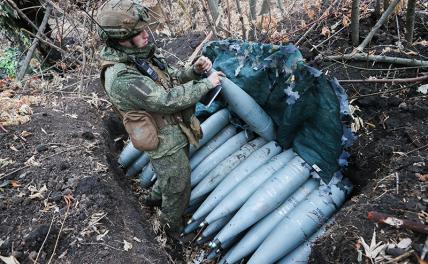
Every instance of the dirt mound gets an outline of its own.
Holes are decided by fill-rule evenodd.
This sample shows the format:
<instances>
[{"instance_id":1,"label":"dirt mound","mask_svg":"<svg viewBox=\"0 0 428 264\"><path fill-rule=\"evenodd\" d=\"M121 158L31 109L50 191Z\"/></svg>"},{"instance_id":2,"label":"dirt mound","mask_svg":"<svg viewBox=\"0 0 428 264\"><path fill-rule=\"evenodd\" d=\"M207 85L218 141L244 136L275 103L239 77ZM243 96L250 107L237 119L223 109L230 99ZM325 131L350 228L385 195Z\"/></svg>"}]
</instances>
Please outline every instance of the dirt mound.
<instances>
[{"instance_id":1,"label":"dirt mound","mask_svg":"<svg viewBox=\"0 0 428 264\"><path fill-rule=\"evenodd\" d=\"M330 228L322 240L317 242L310 263L358 263L369 259L363 256L368 255L363 246L361 237L370 245L373 233L376 232L376 242L381 242L381 245L394 244L405 238L411 238L414 252L401 260L417 263L416 255L420 256L422 246L426 237L419 233L404 229L398 229L385 225L380 225L368 220L366 215L370 210L389 214L401 218L427 224L428 220L426 215L428 202L426 177L421 176L428 174L428 105L427 96L416 91L422 83L389 84L381 83L344 83L343 85L347 92L353 106L359 109L355 112L365 123L358 133L358 139L350 150L351 155L350 164L345 173L355 184L354 196L342 207L340 212L335 216L336 224ZM410 78L420 75L420 69L389 64L366 62L332 61L311 61L316 67L340 80L376 78ZM405 43L402 49L397 48L396 23L390 23L379 30L371 45L374 53L400 57L412 57L418 59L426 59L428 55L426 46L417 44L412 46ZM320 43L325 39L316 30L302 48L307 57L313 59L319 52L340 54L352 51L349 39L349 30L345 30L327 42L316 51L312 49L312 43ZM426 39L426 31L421 23L416 23L415 39ZM363 31L368 32L372 17L360 20ZM406 251L386 250L389 258L397 257ZM386 261L383 255L378 255L377 261ZM404 26L404 21L398 17L400 27Z\"/></svg>"},{"instance_id":2,"label":"dirt mound","mask_svg":"<svg viewBox=\"0 0 428 264\"><path fill-rule=\"evenodd\" d=\"M0 209L0 255L5 256L13 255L22 263L32 263L37 258L38 263L47 263L54 251L53 259L62 263L169 263L169 258L156 239L148 220L149 214L142 209L132 192L128 179L111 164L115 164L116 151L123 147L119 144L125 135L122 127L116 125L114 113L105 111L105 103L100 103L101 107L97 110L83 97L74 95L61 97L50 96L46 105L34 108L31 122L24 125L9 127L7 133L1 133L1 157L7 157L15 163L1 168L5 174L1 176ZM22 137L24 130L27 137Z\"/></svg>"}]
</instances>

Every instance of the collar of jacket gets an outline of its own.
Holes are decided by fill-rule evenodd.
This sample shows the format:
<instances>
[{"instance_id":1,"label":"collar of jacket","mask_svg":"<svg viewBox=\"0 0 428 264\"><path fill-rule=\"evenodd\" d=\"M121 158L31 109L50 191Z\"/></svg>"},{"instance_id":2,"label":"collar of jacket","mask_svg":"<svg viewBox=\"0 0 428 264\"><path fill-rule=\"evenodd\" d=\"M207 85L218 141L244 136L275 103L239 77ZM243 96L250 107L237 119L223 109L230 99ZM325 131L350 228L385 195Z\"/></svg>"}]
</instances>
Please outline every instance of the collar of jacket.
<instances>
[{"instance_id":1,"label":"collar of jacket","mask_svg":"<svg viewBox=\"0 0 428 264\"><path fill-rule=\"evenodd\" d=\"M101 59L106 61L123 62L133 62L135 58L141 58L146 59L150 58L154 55L156 48L154 44L148 44L145 48L141 49L137 48L128 48L111 45L106 46L101 50L100 55Z\"/></svg>"}]
</instances>

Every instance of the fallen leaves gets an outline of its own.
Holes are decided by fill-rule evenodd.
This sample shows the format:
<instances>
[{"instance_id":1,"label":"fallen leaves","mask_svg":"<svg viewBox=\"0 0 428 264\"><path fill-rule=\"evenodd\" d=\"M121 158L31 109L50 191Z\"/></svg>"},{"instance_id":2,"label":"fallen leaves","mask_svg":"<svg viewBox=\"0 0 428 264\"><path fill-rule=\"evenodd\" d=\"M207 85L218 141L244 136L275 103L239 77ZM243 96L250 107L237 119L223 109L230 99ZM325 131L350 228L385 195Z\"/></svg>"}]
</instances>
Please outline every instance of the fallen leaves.
<instances>
[{"instance_id":1,"label":"fallen leaves","mask_svg":"<svg viewBox=\"0 0 428 264\"><path fill-rule=\"evenodd\" d=\"M348 27L350 24L350 18L348 16L344 15L342 19L342 24L344 27Z\"/></svg>"},{"instance_id":2,"label":"fallen leaves","mask_svg":"<svg viewBox=\"0 0 428 264\"><path fill-rule=\"evenodd\" d=\"M107 215L107 213L101 212L97 213L94 213L91 217L88 224L80 233L80 235L84 236L88 236L95 232L98 235L104 234L106 230L107 229L102 228L100 223L102 219L104 219Z\"/></svg>"},{"instance_id":3,"label":"fallen leaves","mask_svg":"<svg viewBox=\"0 0 428 264\"><path fill-rule=\"evenodd\" d=\"M16 180L11 180L10 185L11 183L12 188L17 188L21 186L21 184Z\"/></svg>"},{"instance_id":4,"label":"fallen leaves","mask_svg":"<svg viewBox=\"0 0 428 264\"><path fill-rule=\"evenodd\" d=\"M124 251L130 251L128 250L132 249L132 244L128 242L125 240L123 240L124 246L123 247Z\"/></svg>"},{"instance_id":5,"label":"fallen leaves","mask_svg":"<svg viewBox=\"0 0 428 264\"><path fill-rule=\"evenodd\" d=\"M18 97L14 96L15 92L11 90L7 90L0 93L0 123L4 126L23 124L29 122L31 119L32 112L31 105L39 104L43 99L39 96L24 96Z\"/></svg>"},{"instance_id":6,"label":"fallen leaves","mask_svg":"<svg viewBox=\"0 0 428 264\"><path fill-rule=\"evenodd\" d=\"M32 133L25 130L21 132L20 135L21 137L26 138L32 135Z\"/></svg>"},{"instance_id":7,"label":"fallen leaves","mask_svg":"<svg viewBox=\"0 0 428 264\"><path fill-rule=\"evenodd\" d=\"M78 117L78 115L76 114L67 114L69 113L65 114L65 116L75 119L79 118Z\"/></svg>"},{"instance_id":8,"label":"fallen leaves","mask_svg":"<svg viewBox=\"0 0 428 264\"><path fill-rule=\"evenodd\" d=\"M321 35L326 36L324 37L328 37L332 34L331 33L330 29L326 26L324 26L321 31Z\"/></svg>"},{"instance_id":9,"label":"fallen leaves","mask_svg":"<svg viewBox=\"0 0 428 264\"><path fill-rule=\"evenodd\" d=\"M428 93L428 84L423 84L425 85L420 85L422 86L418 87L417 91L425 95Z\"/></svg>"},{"instance_id":10,"label":"fallen leaves","mask_svg":"<svg viewBox=\"0 0 428 264\"><path fill-rule=\"evenodd\" d=\"M4 263L9 264L20 264L20 262L13 256L6 257L2 256L0 256L0 258Z\"/></svg>"},{"instance_id":11,"label":"fallen leaves","mask_svg":"<svg viewBox=\"0 0 428 264\"><path fill-rule=\"evenodd\" d=\"M417 173L415 174L417 178L420 182L424 182L428 181L428 173L423 174Z\"/></svg>"},{"instance_id":12,"label":"fallen leaves","mask_svg":"<svg viewBox=\"0 0 428 264\"><path fill-rule=\"evenodd\" d=\"M382 242L383 241L377 242L376 241L376 232L375 229L369 246L365 241L363 237L360 237L359 241L360 243L363 247L365 256L375 263L383 260L384 258L382 255L387 245Z\"/></svg>"},{"instance_id":13,"label":"fallen leaves","mask_svg":"<svg viewBox=\"0 0 428 264\"><path fill-rule=\"evenodd\" d=\"M23 163L27 166L32 166L37 167L41 165L41 163L37 161L36 160L34 155L25 162Z\"/></svg>"},{"instance_id":14,"label":"fallen leaves","mask_svg":"<svg viewBox=\"0 0 428 264\"><path fill-rule=\"evenodd\" d=\"M108 170L108 166L103 164L99 162L96 162L95 169L96 172L107 172Z\"/></svg>"},{"instance_id":15,"label":"fallen leaves","mask_svg":"<svg viewBox=\"0 0 428 264\"><path fill-rule=\"evenodd\" d=\"M3 168L9 165L11 165L15 163L12 159L6 158L2 159L4 158L0 158L0 168Z\"/></svg>"},{"instance_id":16,"label":"fallen leaves","mask_svg":"<svg viewBox=\"0 0 428 264\"><path fill-rule=\"evenodd\" d=\"M36 188L38 187L31 185L28 188L28 189L31 193L29 197L31 199L35 199L40 198L38 199L43 199L45 198L43 194L48 190L45 184L39 189Z\"/></svg>"}]
</instances>

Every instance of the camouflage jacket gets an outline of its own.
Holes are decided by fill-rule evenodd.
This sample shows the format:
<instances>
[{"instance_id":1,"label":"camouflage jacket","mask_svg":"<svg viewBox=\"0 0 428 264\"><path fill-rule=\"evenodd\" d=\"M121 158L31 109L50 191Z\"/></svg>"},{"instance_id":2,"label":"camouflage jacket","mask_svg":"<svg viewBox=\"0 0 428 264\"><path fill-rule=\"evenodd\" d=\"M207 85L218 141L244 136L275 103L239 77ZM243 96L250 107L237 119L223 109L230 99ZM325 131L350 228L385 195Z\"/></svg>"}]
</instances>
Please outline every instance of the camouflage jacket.
<instances>
[{"instance_id":1,"label":"camouflage jacket","mask_svg":"<svg viewBox=\"0 0 428 264\"><path fill-rule=\"evenodd\" d=\"M107 47L101 51L101 59L104 61L114 62L114 64L106 69L104 75L105 80L104 85L106 92L111 102L115 107L124 112L135 110L144 110L150 112L169 114L176 113L187 109L195 104L206 93L212 88L212 84L206 79L199 79L200 77L194 73L192 68L181 71L176 70L165 63L166 69L162 72L157 68L156 71L162 75L157 82L142 74L133 64L129 62L128 53ZM188 144L188 140L178 125L169 125L159 130L159 138L160 142L158 148L147 153L154 159L173 154Z\"/></svg>"}]
</instances>

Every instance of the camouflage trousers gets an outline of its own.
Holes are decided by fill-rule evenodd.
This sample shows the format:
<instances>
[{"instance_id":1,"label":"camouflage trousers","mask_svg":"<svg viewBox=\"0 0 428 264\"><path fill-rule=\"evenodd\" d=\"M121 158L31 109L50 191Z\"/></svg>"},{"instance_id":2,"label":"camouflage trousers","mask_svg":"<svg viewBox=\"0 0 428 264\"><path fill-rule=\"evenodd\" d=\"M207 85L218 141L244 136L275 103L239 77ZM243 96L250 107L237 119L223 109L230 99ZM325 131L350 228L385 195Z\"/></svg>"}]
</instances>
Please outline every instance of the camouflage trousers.
<instances>
[{"instance_id":1,"label":"camouflage trousers","mask_svg":"<svg viewBox=\"0 0 428 264\"><path fill-rule=\"evenodd\" d=\"M157 180L150 195L152 199L162 200L161 214L160 219L162 225L172 232L179 232L183 225L183 214L188 205L191 191L191 184L190 179L191 169L189 164L188 149L186 146L173 154L156 159L151 160L154 170L157 176Z\"/></svg>"}]
</instances>

